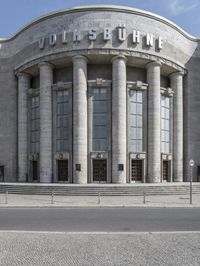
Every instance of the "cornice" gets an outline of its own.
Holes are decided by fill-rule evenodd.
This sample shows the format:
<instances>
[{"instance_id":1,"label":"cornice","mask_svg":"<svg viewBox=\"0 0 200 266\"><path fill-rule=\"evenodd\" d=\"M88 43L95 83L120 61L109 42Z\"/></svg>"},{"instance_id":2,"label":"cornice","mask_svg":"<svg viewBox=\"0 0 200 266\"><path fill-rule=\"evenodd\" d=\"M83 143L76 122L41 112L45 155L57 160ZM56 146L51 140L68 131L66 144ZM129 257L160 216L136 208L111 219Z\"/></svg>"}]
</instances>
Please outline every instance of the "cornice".
<instances>
[{"instance_id":1,"label":"cornice","mask_svg":"<svg viewBox=\"0 0 200 266\"><path fill-rule=\"evenodd\" d=\"M10 41L14 39L23 32L28 29L32 26L45 20L59 16L67 14L83 12L92 11L112 11L122 13L127 13L145 17L153 19L163 23L170 27L174 29L188 39L196 42L200 41L200 37L196 37L189 34L180 27L174 23L167 19L163 17L147 11L129 7L128 6L106 5L89 5L91 6L87 6L73 7L68 9L64 9L52 12L46 15L41 16L38 18L32 21L23 27L10 37L6 39L0 39L0 43L6 42Z\"/></svg>"},{"instance_id":2,"label":"cornice","mask_svg":"<svg viewBox=\"0 0 200 266\"><path fill-rule=\"evenodd\" d=\"M128 58L131 57L141 58L146 60L147 62L152 63L151 61L160 61L161 65L166 65L172 68L178 72L182 72L186 73L186 71L183 65L178 62L174 62L169 59L161 57L157 55L149 54L142 52L137 51L121 50L119 51L115 49L86 49L74 50L66 51L62 49L60 49L53 53L52 52L52 51L41 55L35 56L26 60L19 65L15 67L14 71L16 75L18 72L22 72L31 67L35 65L40 63L42 61L47 61L47 62L55 59L56 58L62 58L65 56L72 57L79 54L86 57L90 55L109 55L113 57L115 55L123 55ZM145 62L144 65L145 67Z\"/></svg>"}]
</instances>

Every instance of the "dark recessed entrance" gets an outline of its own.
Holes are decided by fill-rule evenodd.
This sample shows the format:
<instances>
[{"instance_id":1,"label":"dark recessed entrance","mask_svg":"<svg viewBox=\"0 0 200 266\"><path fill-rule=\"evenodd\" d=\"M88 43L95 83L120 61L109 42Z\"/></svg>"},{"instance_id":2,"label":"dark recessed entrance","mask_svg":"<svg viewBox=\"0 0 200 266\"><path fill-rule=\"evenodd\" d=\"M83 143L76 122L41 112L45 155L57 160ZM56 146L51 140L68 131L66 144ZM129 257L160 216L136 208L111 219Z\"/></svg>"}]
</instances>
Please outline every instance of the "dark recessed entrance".
<instances>
[{"instance_id":1,"label":"dark recessed entrance","mask_svg":"<svg viewBox=\"0 0 200 266\"><path fill-rule=\"evenodd\" d=\"M200 166L198 164L197 169L197 182L200 182Z\"/></svg>"},{"instance_id":2,"label":"dark recessed entrance","mask_svg":"<svg viewBox=\"0 0 200 266\"><path fill-rule=\"evenodd\" d=\"M168 181L169 175L169 162L167 161L163 161L163 180L164 182L168 182L169 180Z\"/></svg>"},{"instance_id":3,"label":"dark recessed entrance","mask_svg":"<svg viewBox=\"0 0 200 266\"><path fill-rule=\"evenodd\" d=\"M131 163L131 181L134 182L142 182L143 180L143 172L142 167L143 169L143 164L142 160L133 160L132 158Z\"/></svg>"},{"instance_id":4,"label":"dark recessed entrance","mask_svg":"<svg viewBox=\"0 0 200 266\"><path fill-rule=\"evenodd\" d=\"M107 180L107 160L101 159L93 159L93 182L106 182Z\"/></svg>"},{"instance_id":5,"label":"dark recessed entrance","mask_svg":"<svg viewBox=\"0 0 200 266\"><path fill-rule=\"evenodd\" d=\"M0 166L0 182L3 182L4 180L4 166Z\"/></svg>"},{"instance_id":6,"label":"dark recessed entrance","mask_svg":"<svg viewBox=\"0 0 200 266\"><path fill-rule=\"evenodd\" d=\"M38 162L36 161L32 161L32 178L33 182L38 182Z\"/></svg>"},{"instance_id":7,"label":"dark recessed entrance","mask_svg":"<svg viewBox=\"0 0 200 266\"><path fill-rule=\"evenodd\" d=\"M68 160L59 160L57 161L58 177L58 181L61 182L68 182Z\"/></svg>"}]
</instances>

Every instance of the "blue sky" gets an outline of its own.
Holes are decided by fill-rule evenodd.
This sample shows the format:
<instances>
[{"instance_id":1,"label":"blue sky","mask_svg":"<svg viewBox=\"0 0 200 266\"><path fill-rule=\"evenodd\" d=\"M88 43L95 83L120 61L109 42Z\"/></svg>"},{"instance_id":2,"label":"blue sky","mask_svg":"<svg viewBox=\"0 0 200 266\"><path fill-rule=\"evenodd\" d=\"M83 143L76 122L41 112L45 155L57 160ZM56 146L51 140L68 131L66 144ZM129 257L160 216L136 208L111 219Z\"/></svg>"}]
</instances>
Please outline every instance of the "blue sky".
<instances>
[{"instance_id":1,"label":"blue sky","mask_svg":"<svg viewBox=\"0 0 200 266\"><path fill-rule=\"evenodd\" d=\"M78 0L0 0L0 38L6 38L10 36L25 25L40 16L60 9L83 5L105 4L122 5L143 9L157 14L162 16L172 21L182 28L187 32L192 35L196 36L200 36L200 0L124 0Z\"/></svg>"}]
</instances>

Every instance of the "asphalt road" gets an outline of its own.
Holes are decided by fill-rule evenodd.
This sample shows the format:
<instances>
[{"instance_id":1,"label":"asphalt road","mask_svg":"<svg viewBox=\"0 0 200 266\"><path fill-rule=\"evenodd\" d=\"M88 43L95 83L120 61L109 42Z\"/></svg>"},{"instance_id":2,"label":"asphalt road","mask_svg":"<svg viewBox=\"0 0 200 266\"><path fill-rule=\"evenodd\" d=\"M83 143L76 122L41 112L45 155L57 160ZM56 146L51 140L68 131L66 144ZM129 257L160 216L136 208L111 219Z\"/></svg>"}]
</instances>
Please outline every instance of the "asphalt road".
<instances>
[{"instance_id":1,"label":"asphalt road","mask_svg":"<svg viewBox=\"0 0 200 266\"><path fill-rule=\"evenodd\" d=\"M11 230L34 231L72 232L144 232L175 231L200 231L200 210L197 208L150 208L146 209L134 208L74 208L44 208L40 209L16 208L8 208L6 209L0 209L0 230Z\"/></svg>"}]
</instances>

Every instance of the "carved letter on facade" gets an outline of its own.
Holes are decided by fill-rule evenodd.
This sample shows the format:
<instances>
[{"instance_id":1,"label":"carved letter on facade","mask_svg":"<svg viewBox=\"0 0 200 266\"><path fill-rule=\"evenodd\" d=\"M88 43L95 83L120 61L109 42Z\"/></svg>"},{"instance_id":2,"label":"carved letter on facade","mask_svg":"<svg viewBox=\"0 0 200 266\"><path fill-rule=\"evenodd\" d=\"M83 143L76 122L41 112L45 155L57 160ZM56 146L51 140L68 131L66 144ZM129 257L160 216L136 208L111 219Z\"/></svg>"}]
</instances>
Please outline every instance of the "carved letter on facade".
<instances>
[{"instance_id":1,"label":"carved letter on facade","mask_svg":"<svg viewBox=\"0 0 200 266\"><path fill-rule=\"evenodd\" d=\"M79 32L76 28L73 32L73 41L75 42L79 42L81 39L80 30Z\"/></svg>"},{"instance_id":2,"label":"carved letter on facade","mask_svg":"<svg viewBox=\"0 0 200 266\"><path fill-rule=\"evenodd\" d=\"M40 49L44 49L45 45L45 38L43 37L39 39L38 44Z\"/></svg>"},{"instance_id":3,"label":"carved letter on facade","mask_svg":"<svg viewBox=\"0 0 200 266\"><path fill-rule=\"evenodd\" d=\"M151 34L147 33L146 36L146 45L150 47L154 46L153 45L153 42L154 38L153 34Z\"/></svg>"},{"instance_id":4,"label":"carved letter on facade","mask_svg":"<svg viewBox=\"0 0 200 266\"><path fill-rule=\"evenodd\" d=\"M90 29L89 32L89 40L93 41L96 40L96 30L94 29Z\"/></svg>"},{"instance_id":5,"label":"carved letter on facade","mask_svg":"<svg viewBox=\"0 0 200 266\"><path fill-rule=\"evenodd\" d=\"M132 32L133 36L132 40L134 44L139 44L140 42L140 31L133 30L133 34Z\"/></svg>"},{"instance_id":6,"label":"carved letter on facade","mask_svg":"<svg viewBox=\"0 0 200 266\"><path fill-rule=\"evenodd\" d=\"M62 42L63 44L67 43L67 32L64 30L62 33Z\"/></svg>"},{"instance_id":7,"label":"carved letter on facade","mask_svg":"<svg viewBox=\"0 0 200 266\"><path fill-rule=\"evenodd\" d=\"M109 28L105 28L103 34L103 40L106 41L110 40L111 38L111 29Z\"/></svg>"},{"instance_id":8,"label":"carved letter on facade","mask_svg":"<svg viewBox=\"0 0 200 266\"><path fill-rule=\"evenodd\" d=\"M118 29L118 39L122 42L126 40L126 30L125 25L120 25Z\"/></svg>"},{"instance_id":9,"label":"carved letter on facade","mask_svg":"<svg viewBox=\"0 0 200 266\"><path fill-rule=\"evenodd\" d=\"M163 41L162 37L159 37L158 40L158 48L160 51L163 47Z\"/></svg>"},{"instance_id":10,"label":"carved letter on facade","mask_svg":"<svg viewBox=\"0 0 200 266\"><path fill-rule=\"evenodd\" d=\"M50 34L49 39L49 44L50 46L54 46L56 43L57 38L56 34Z\"/></svg>"}]
</instances>

